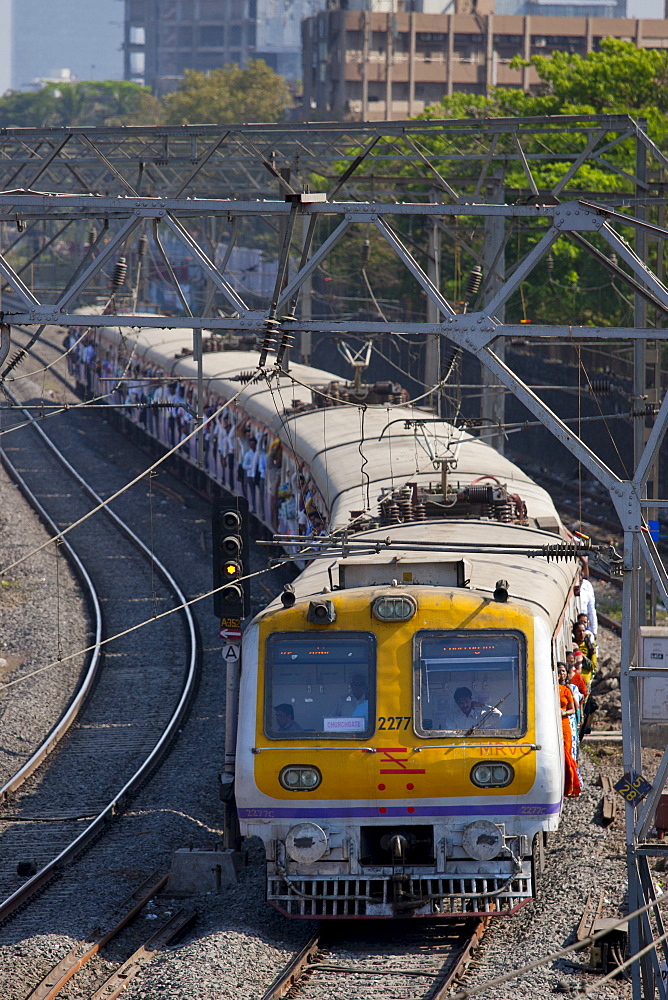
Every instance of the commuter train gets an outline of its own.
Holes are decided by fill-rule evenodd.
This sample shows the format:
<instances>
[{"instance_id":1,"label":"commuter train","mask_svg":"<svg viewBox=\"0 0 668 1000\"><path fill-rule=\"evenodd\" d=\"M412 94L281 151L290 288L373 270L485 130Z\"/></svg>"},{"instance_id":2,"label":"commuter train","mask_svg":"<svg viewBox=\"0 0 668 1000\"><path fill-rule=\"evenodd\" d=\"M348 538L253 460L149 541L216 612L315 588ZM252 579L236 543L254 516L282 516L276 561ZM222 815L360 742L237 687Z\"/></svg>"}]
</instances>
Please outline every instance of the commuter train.
<instances>
[{"instance_id":1,"label":"commuter train","mask_svg":"<svg viewBox=\"0 0 668 1000\"><path fill-rule=\"evenodd\" d=\"M564 757L555 668L570 645L580 570L573 543L548 494L517 467L478 438L411 404L396 384L350 385L329 373L294 363L286 373L252 381L258 354L231 340L210 335L202 361L208 420L203 474L247 495L259 518L279 537L302 569L297 579L246 624L237 698L228 708L228 728L238 734L227 763L226 789L233 792L241 835L260 837L266 850L267 900L287 915L312 918L453 917L512 913L534 896L544 834L557 829L563 805ZM192 416L196 371L190 331L144 330L129 335L109 329L99 331L86 359L71 362L90 394L113 393L109 402L142 401L155 405L122 411L137 433L148 434L165 446L179 444L185 463L196 464ZM240 483L238 465L251 437L262 457L255 472Z\"/></svg>"}]
</instances>

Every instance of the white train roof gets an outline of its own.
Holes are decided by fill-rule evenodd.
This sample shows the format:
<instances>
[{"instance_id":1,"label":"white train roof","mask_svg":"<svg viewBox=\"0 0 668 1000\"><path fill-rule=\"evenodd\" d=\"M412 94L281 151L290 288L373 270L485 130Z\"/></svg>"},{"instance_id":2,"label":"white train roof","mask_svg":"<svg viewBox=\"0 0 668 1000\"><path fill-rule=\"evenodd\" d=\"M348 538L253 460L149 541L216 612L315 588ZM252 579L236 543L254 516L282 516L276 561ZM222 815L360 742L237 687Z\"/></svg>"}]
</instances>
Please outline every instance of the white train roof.
<instances>
[{"instance_id":1,"label":"white train roof","mask_svg":"<svg viewBox=\"0 0 668 1000\"><path fill-rule=\"evenodd\" d=\"M227 401L240 393L235 405L281 440L306 466L326 505L330 526L334 528L348 524L350 511L367 508L367 497L373 512L380 492L403 486L407 482L437 482L441 472L433 464L422 435L431 443L432 454L456 458L456 467L449 475L449 481L465 486L482 477L496 477L525 502L530 523L555 532L564 531L549 494L530 479L518 466L499 454L488 444L445 422L432 423L433 414L412 406L370 406L363 410L356 406L342 405L290 414L294 402L312 404L311 388L345 381L329 372L300 364L290 364L290 374L272 375L273 356L269 356L266 369L269 379L246 385L238 377L255 373L258 355L255 351L221 351L203 354L202 366L206 391ZM197 366L192 355L182 355L182 348L192 349L192 330L144 329L120 332L106 327L100 335L118 345L123 339L125 348L147 364L157 366L175 378L196 382ZM418 432L404 427L404 421L428 421Z\"/></svg>"},{"instance_id":2,"label":"white train roof","mask_svg":"<svg viewBox=\"0 0 668 1000\"><path fill-rule=\"evenodd\" d=\"M295 582L296 598L307 598L327 591L342 580L346 585L374 587L387 592L395 578L399 586L414 593L421 586L457 587L454 564L464 560L468 590L491 600L500 577L508 582L509 602L546 614L554 629L557 623L555 617L565 606L573 580L574 560L548 560L545 556L530 557L518 547L539 549L559 541L553 534L522 526L475 520L440 520L396 525L358 533L352 537L356 543L391 538L395 545L423 543L427 537L432 546L443 546L443 551L414 552L407 548L381 548L379 552L355 556L354 551L342 561L340 552L329 559L325 557L312 561ZM492 544L509 550L503 554L483 551L479 546ZM464 538L470 546L466 552L456 551ZM405 568L410 568L412 581L403 580ZM267 610L275 610L281 604L274 600ZM351 565L360 573L349 573L346 567ZM455 551L447 551L447 545L452 545Z\"/></svg>"}]
</instances>

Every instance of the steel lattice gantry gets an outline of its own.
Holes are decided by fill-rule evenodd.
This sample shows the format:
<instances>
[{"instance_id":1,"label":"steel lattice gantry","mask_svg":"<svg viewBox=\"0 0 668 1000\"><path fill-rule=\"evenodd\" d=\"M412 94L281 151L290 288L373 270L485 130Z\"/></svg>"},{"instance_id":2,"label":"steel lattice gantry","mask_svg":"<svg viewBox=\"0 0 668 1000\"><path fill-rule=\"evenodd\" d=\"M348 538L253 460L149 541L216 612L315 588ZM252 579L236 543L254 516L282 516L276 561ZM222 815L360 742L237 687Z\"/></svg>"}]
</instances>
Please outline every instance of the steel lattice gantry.
<instances>
[{"instance_id":1,"label":"steel lattice gantry","mask_svg":"<svg viewBox=\"0 0 668 1000\"><path fill-rule=\"evenodd\" d=\"M668 290L662 281L666 160L639 123L624 115L546 118L444 121L418 120L404 123L220 126L145 128L2 130L0 137L0 262L5 324L45 325L119 326L119 316L101 307L101 277L145 233L158 264L153 280L169 283L176 295L177 315L156 315L137 287L135 297L118 305L124 327L180 327L218 331L252 331L260 335L259 366L280 364L295 335L421 336L473 354L488 374L516 396L608 491L624 533L622 688L625 771L641 770L639 691L645 671L638 666L637 630L645 621L645 573L668 608L668 576L647 527L648 511L668 507L668 500L648 495L647 484L668 426L668 392L657 407L649 434L638 436L633 474L617 476L503 360L505 339L633 342L637 367L642 364L644 341L665 341ZM524 326L504 322L504 307L544 262L555 242L570 239L627 287L636 301L633 327ZM356 227L364 226L388 246L421 292L425 315L420 319L354 320L341 316L314 317L303 305L309 283ZM667 750L654 788L639 815L626 807L630 909L657 904L631 924L631 948L636 952L664 930L647 859L666 850L646 839L668 766ZM438 267L408 237L417 221L477 261L487 261L486 285L471 310L463 313L439 290ZM273 263L273 281L263 300L249 296L226 272L233 246L254 242ZM634 967L634 998L665 996L656 949ZM535 239L507 274L499 264L511 228L531 227ZM181 285L175 260L180 253L199 269L203 283L198 293ZM654 272L647 265L649 244L656 245ZM489 244L493 231L496 250L490 261ZM654 326L647 325L648 308L657 318Z\"/></svg>"}]
</instances>

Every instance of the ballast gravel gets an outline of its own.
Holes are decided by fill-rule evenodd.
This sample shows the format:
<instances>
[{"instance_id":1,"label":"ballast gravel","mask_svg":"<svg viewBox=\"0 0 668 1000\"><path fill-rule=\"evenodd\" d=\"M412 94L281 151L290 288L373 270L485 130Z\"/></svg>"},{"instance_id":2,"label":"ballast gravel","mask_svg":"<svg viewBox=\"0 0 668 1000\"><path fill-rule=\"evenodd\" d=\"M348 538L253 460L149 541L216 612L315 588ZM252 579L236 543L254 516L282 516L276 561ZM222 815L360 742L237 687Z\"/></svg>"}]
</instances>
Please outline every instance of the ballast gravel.
<instances>
[{"instance_id":1,"label":"ballast gravel","mask_svg":"<svg viewBox=\"0 0 668 1000\"><path fill-rule=\"evenodd\" d=\"M224 756L225 677L213 614L206 601L195 607L204 642L202 681L189 718L169 757L100 840L32 903L0 929L0 996L5 1000L21 1000L53 964L96 925L104 925L105 915L155 869L167 871L174 849L210 847L220 842L222 818L216 780ZM291 954L313 934L313 924L285 919L265 903L263 858L260 842L251 841L234 883L173 903L197 908L197 921L185 937L145 966L123 994L129 1000L259 1000ZM584 795L568 804L560 831L550 838L538 898L514 916L493 921L460 985L470 988L572 942L588 891L605 892L607 914L623 912L626 879L622 814L607 830L601 823L599 765L620 777L621 764L614 746L609 753L598 745L583 752ZM144 482L119 499L117 510L145 537L154 536L157 553L174 570L190 597L206 591L210 585L208 505L162 472L158 480L173 492L151 492ZM103 478L107 495L148 465L149 458L109 428L98 414L69 412L73 459ZM483 989L485 1000L530 1000L596 983L595 976L559 961L502 986ZM19 605L2 607L3 640L13 655L27 662L43 654L36 643L54 593L45 586L37 613ZM41 528L12 487L2 481L3 539L11 526L20 525L21 539L41 536ZM71 628L83 643L87 626L81 597L74 593ZM602 987L596 997L630 997L630 987L622 981ZM155 922L140 916L137 934L149 937ZM31 711L38 717L50 701L37 695ZM270 594L279 588L277 577L262 579ZM70 1000L83 996L73 982L66 991ZM587 966L588 953L571 957L576 965ZM268 593L259 588L255 595L258 605ZM49 626L39 640L48 647ZM101 981L84 983L89 992ZM108 967L101 961L98 976Z\"/></svg>"},{"instance_id":2,"label":"ballast gravel","mask_svg":"<svg viewBox=\"0 0 668 1000\"><path fill-rule=\"evenodd\" d=\"M59 719L76 688L84 660L83 656L67 657L87 646L88 626L87 606L62 548L56 553L52 545L37 551L52 535L34 514L19 489L0 465L0 568L9 567L0 579L0 787L28 759Z\"/></svg>"}]
</instances>

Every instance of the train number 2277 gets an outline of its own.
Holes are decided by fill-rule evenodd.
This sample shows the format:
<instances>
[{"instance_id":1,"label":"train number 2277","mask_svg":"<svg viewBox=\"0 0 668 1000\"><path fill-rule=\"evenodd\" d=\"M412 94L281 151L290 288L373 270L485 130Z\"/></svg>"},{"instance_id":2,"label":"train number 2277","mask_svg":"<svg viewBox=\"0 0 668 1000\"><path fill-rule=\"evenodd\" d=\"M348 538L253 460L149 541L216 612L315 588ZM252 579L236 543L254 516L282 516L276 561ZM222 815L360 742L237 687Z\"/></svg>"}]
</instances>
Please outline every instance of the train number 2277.
<instances>
[{"instance_id":1,"label":"train number 2277","mask_svg":"<svg viewBox=\"0 0 668 1000\"><path fill-rule=\"evenodd\" d=\"M378 730L398 730L402 729L407 730L411 721L411 717L398 716L400 717L378 717Z\"/></svg>"}]
</instances>

